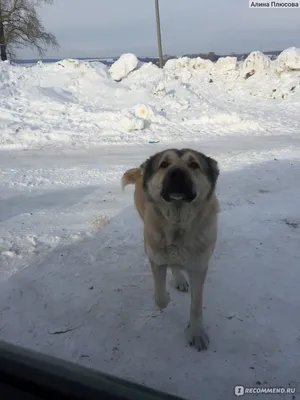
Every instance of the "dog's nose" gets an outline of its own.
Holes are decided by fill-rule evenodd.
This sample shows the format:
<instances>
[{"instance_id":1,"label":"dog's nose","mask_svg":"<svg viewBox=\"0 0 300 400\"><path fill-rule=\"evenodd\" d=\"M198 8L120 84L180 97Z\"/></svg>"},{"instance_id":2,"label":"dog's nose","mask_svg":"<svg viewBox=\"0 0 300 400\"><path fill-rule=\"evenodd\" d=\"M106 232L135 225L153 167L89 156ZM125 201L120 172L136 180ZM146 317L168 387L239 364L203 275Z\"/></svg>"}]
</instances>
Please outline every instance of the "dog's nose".
<instances>
[{"instance_id":1,"label":"dog's nose","mask_svg":"<svg viewBox=\"0 0 300 400\"><path fill-rule=\"evenodd\" d=\"M164 200L168 202L173 201L191 201L195 198L195 194L193 188L193 184L191 180L187 171L182 168L178 167L174 167L170 169L165 177L161 194Z\"/></svg>"},{"instance_id":2,"label":"dog's nose","mask_svg":"<svg viewBox=\"0 0 300 400\"><path fill-rule=\"evenodd\" d=\"M182 181L186 179L186 174L184 170L180 168L175 168L170 171L169 179L171 180L178 181Z\"/></svg>"}]
</instances>

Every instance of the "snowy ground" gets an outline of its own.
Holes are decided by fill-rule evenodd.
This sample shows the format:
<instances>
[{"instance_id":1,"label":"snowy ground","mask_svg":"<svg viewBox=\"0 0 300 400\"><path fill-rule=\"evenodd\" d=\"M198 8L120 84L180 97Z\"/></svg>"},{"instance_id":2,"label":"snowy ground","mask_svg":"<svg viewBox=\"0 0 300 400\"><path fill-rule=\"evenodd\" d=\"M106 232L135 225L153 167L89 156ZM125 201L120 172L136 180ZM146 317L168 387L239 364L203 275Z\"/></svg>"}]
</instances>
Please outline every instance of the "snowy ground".
<instances>
[{"instance_id":1,"label":"snowy ground","mask_svg":"<svg viewBox=\"0 0 300 400\"><path fill-rule=\"evenodd\" d=\"M201 397L213 400L232 398L235 385L266 387L297 387L299 395L300 360L299 356L300 334L299 308L300 242L300 78L299 49L289 49L275 64L256 53L242 65L235 65L234 59L227 59L214 66L184 59L168 63L163 72L151 65L144 65L128 74L136 66L134 58L126 57L112 73L98 63L77 63L66 61L53 65L40 65L27 68L0 64L0 338L130 379L193 400ZM141 223L132 205L132 188L121 191L119 178L127 168L138 165L152 153L171 146L196 148L216 158L221 169L218 191L221 207L219 240L205 289L205 321L212 342L207 352L199 353L186 345L183 333L188 317L189 295L176 292L169 280L172 301L166 310L159 312L154 307L151 274L143 251ZM245 74L253 69L255 74L245 80ZM276 395L280 398L293 399L292 395ZM264 399L277 397L261 394ZM160 141L149 145L149 140Z\"/></svg>"}]
</instances>

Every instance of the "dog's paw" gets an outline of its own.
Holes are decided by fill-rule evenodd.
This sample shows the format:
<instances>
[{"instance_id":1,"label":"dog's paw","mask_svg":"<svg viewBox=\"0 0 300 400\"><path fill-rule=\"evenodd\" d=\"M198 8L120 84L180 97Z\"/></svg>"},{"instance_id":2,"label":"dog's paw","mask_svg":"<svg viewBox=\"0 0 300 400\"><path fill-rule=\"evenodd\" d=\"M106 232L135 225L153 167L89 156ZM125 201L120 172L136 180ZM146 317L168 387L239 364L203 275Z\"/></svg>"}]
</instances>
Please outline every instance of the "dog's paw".
<instances>
[{"instance_id":1,"label":"dog's paw","mask_svg":"<svg viewBox=\"0 0 300 400\"><path fill-rule=\"evenodd\" d=\"M209 343L209 338L203 326L196 326L188 325L186 329L186 334L189 345L194 347L199 351L203 351L207 350Z\"/></svg>"},{"instance_id":2,"label":"dog's paw","mask_svg":"<svg viewBox=\"0 0 300 400\"><path fill-rule=\"evenodd\" d=\"M175 282L175 286L178 291L183 292L188 292L189 288L189 285L186 279L184 277L183 280L178 282Z\"/></svg>"},{"instance_id":3,"label":"dog's paw","mask_svg":"<svg viewBox=\"0 0 300 400\"><path fill-rule=\"evenodd\" d=\"M155 296L155 302L156 306L160 309L163 309L167 307L170 301L170 296L168 292L166 292L161 295L157 296Z\"/></svg>"},{"instance_id":4,"label":"dog's paw","mask_svg":"<svg viewBox=\"0 0 300 400\"><path fill-rule=\"evenodd\" d=\"M176 289L182 292L187 292L189 288L189 284L185 277L183 273L179 271L177 271L174 274L175 285Z\"/></svg>"}]
</instances>

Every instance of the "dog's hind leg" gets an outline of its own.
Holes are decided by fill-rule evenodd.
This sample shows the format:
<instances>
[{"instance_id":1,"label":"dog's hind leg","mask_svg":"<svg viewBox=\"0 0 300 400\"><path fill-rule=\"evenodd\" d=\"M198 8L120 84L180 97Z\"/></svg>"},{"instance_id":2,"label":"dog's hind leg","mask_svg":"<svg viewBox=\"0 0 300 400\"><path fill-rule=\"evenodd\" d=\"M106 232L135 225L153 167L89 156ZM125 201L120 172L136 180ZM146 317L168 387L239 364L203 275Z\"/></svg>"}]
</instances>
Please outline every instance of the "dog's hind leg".
<instances>
[{"instance_id":1,"label":"dog's hind leg","mask_svg":"<svg viewBox=\"0 0 300 400\"><path fill-rule=\"evenodd\" d=\"M171 267L171 271L175 282L175 288L182 292L187 292L189 287L189 285L183 273L179 268L175 267Z\"/></svg>"},{"instance_id":2,"label":"dog's hind leg","mask_svg":"<svg viewBox=\"0 0 300 400\"><path fill-rule=\"evenodd\" d=\"M153 279L154 280L155 300L157 307L161 309L166 308L170 300L170 296L168 292L166 290L166 282L167 266L165 265L160 265L158 266L151 261L150 261Z\"/></svg>"}]
</instances>

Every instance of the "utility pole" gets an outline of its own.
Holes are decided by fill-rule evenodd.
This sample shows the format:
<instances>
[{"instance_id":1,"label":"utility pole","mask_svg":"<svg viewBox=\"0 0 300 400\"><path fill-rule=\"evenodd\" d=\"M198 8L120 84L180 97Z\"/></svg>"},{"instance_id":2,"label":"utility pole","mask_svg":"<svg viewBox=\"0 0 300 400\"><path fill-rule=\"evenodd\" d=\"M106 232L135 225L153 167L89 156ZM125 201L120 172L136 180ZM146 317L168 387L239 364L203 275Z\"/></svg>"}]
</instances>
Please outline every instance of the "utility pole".
<instances>
[{"instance_id":1,"label":"utility pole","mask_svg":"<svg viewBox=\"0 0 300 400\"><path fill-rule=\"evenodd\" d=\"M5 38L4 23L2 19L2 9L1 0L0 1L0 61L6 61L7 59L7 54L6 49Z\"/></svg>"},{"instance_id":2,"label":"utility pole","mask_svg":"<svg viewBox=\"0 0 300 400\"><path fill-rule=\"evenodd\" d=\"M158 48L159 60L159 67L162 68L163 66L163 54L162 49L161 30L160 23L159 4L159 0L155 0L156 21L157 33Z\"/></svg>"}]
</instances>

